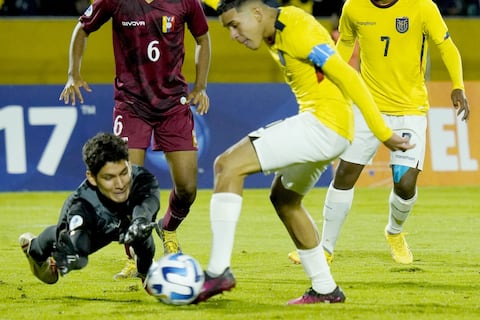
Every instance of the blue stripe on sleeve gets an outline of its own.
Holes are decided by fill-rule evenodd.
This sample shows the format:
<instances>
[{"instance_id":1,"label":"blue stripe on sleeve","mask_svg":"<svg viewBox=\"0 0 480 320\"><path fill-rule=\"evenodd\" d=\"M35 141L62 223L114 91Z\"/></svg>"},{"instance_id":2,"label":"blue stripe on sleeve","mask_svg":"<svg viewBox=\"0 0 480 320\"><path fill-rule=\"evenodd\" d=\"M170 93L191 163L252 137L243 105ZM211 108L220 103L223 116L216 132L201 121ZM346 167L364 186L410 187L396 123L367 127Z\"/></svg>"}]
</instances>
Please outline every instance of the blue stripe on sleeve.
<instances>
[{"instance_id":1,"label":"blue stripe on sleeve","mask_svg":"<svg viewBox=\"0 0 480 320\"><path fill-rule=\"evenodd\" d=\"M308 57L310 61L311 61L316 65L320 67L324 67L323 66L326 62L330 56L331 56L335 53L334 49L329 46L331 45L325 44L321 44L314 47Z\"/></svg>"}]
</instances>

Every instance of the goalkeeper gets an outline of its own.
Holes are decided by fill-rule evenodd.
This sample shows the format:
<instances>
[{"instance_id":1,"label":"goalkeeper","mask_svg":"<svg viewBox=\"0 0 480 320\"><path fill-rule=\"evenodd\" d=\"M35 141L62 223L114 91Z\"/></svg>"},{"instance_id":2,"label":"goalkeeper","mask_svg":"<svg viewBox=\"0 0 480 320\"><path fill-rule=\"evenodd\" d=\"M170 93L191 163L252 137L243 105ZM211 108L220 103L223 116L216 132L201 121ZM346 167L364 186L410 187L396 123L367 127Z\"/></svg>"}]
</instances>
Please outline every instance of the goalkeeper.
<instances>
[{"instance_id":1,"label":"goalkeeper","mask_svg":"<svg viewBox=\"0 0 480 320\"><path fill-rule=\"evenodd\" d=\"M70 271L83 268L87 265L89 255L115 241L128 244L135 250L138 276L143 281L154 257L155 251L154 241L151 234L159 207L159 187L156 177L142 167L131 165L128 159L128 149L125 141L115 135L107 133L100 133L87 141L83 148L83 159L86 166L86 179L65 201L57 224L48 227L36 237L30 233L24 233L19 238L20 245L29 262L32 273L44 283L53 284L57 282L60 275L64 276Z\"/></svg>"}]
</instances>

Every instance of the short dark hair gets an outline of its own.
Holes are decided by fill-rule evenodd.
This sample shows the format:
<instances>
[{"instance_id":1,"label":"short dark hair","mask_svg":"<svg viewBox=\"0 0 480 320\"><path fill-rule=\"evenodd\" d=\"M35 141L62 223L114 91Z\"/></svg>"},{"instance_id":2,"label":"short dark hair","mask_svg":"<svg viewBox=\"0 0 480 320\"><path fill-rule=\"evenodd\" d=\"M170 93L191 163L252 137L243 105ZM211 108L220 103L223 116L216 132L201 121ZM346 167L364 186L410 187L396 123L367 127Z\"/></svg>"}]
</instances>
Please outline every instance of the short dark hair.
<instances>
[{"instance_id":1,"label":"short dark hair","mask_svg":"<svg viewBox=\"0 0 480 320\"><path fill-rule=\"evenodd\" d=\"M218 5L216 11L217 9L217 14L220 15L230 10L231 9L236 8L238 4L236 3L239 1L235 0L221 0Z\"/></svg>"},{"instance_id":2,"label":"short dark hair","mask_svg":"<svg viewBox=\"0 0 480 320\"><path fill-rule=\"evenodd\" d=\"M250 0L220 0L216 10L218 15L220 15L231 9L240 7L240 6L249 1ZM277 0L259 0L262 2L267 5L271 7L277 7L280 5L279 4Z\"/></svg>"},{"instance_id":3,"label":"short dark hair","mask_svg":"<svg viewBox=\"0 0 480 320\"><path fill-rule=\"evenodd\" d=\"M112 133L101 133L97 133L97 134L88 140L84 145L82 149L83 160L87 168L93 176L96 176L100 170L104 167L107 162L116 162L124 160L128 161L129 158L128 153L128 149L126 141Z\"/></svg>"}]
</instances>

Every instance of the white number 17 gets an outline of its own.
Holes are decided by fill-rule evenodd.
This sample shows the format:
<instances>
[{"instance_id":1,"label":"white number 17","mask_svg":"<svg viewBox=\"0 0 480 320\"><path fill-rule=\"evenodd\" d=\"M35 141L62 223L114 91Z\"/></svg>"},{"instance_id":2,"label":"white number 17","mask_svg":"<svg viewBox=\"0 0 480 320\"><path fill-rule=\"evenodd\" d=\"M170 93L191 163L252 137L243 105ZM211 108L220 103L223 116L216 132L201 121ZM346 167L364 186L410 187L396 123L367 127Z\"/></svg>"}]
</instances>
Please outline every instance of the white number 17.
<instances>
[{"instance_id":1,"label":"white number 17","mask_svg":"<svg viewBox=\"0 0 480 320\"><path fill-rule=\"evenodd\" d=\"M37 166L38 171L46 175L54 176L69 141L77 120L77 109L74 107L30 107L28 110L28 120L30 125L35 126L40 126L53 125L54 127ZM9 105L0 109L0 130L5 130L5 148L7 173L12 174L23 174L27 172L27 161L24 116L22 106L14 105Z\"/></svg>"}]
</instances>

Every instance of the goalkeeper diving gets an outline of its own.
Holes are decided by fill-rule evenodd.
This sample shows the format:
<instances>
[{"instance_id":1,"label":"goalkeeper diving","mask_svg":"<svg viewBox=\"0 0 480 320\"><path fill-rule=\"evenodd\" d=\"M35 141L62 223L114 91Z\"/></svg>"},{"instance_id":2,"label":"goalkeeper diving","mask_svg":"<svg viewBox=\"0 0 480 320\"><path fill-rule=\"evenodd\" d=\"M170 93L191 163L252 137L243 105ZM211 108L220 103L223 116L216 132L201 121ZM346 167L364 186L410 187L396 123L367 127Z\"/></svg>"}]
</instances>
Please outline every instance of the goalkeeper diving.
<instances>
[{"instance_id":1,"label":"goalkeeper diving","mask_svg":"<svg viewBox=\"0 0 480 320\"><path fill-rule=\"evenodd\" d=\"M155 248L152 230L157 227L155 222L157 213L160 207L158 182L154 175L142 167L129 164L127 143L121 138L109 133L100 133L87 141L83 147L83 160L86 166L86 178L74 192L65 201L57 224L48 226L37 237L31 233L23 233L19 239L20 245L28 260L32 273L44 283L53 284L58 281L59 275L64 276L71 271L84 268L88 262L88 256L114 241L127 244L134 249L138 273L137 276L144 281L155 254Z\"/></svg>"}]
</instances>

